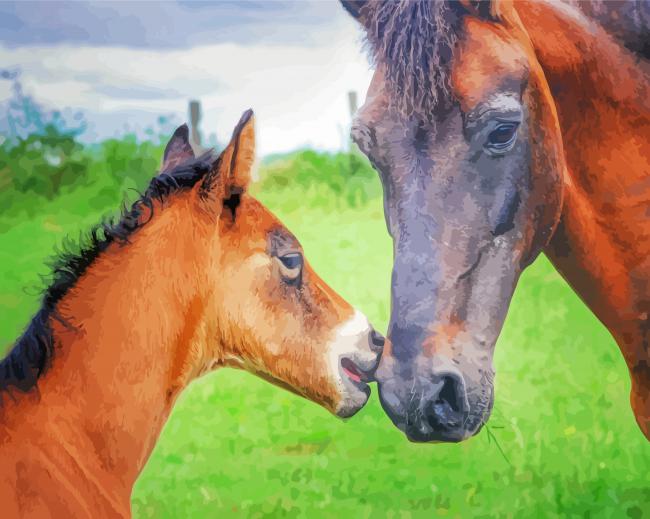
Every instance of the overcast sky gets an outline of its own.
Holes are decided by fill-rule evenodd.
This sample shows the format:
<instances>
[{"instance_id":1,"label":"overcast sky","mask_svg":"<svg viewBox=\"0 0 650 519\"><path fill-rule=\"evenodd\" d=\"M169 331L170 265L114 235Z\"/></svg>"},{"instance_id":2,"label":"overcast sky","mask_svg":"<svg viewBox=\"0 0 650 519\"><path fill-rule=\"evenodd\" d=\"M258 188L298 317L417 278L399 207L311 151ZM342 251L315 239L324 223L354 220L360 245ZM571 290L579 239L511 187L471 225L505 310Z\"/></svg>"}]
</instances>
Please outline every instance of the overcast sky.
<instances>
[{"instance_id":1,"label":"overcast sky","mask_svg":"<svg viewBox=\"0 0 650 519\"><path fill-rule=\"evenodd\" d=\"M259 154L263 155L307 146L338 150L346 140L349 121L347 91L356 89L362 101L372 73L362 47L359 29L335 0L263 1L224 1L214 2L0 2L0 68L19 68L24 89L47 107L81 109L91 125L88 138L100 138L123 133L125 128L142 129L154 123L160 115L172 115L179 124L186 121L188 99L201 99L203 109L202 133L216 132L220 141L226 140L244 108L253 107L257 116ZM10 82L0 80L0 104L10 96Z\"/></svg>"}]
</instances>

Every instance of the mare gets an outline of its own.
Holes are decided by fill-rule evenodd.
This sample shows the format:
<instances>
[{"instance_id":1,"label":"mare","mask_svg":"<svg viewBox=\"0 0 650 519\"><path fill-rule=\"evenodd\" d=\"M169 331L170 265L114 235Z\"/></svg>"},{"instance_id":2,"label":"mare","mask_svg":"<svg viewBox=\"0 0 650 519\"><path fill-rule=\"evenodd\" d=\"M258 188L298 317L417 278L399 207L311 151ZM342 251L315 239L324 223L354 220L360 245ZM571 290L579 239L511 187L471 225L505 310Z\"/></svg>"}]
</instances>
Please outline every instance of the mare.
<instances>
[{"instance_id":1,"label":"mare","mask_svg":"<svg viewBox=\"0 0 650 519\"><path fill-rule=\"evenodd\" d=\"M588 1L578 0L563 0L580 10L618 40L624 46L637 54L646 58L650 58L650 2L642 0L592 0Z\"/></svg>"},{"instance_id":2,"label":"mare","mask_svg":"<svg viewBox=\"0 0 650 519\"><path fill-rule=\"evenodd\" d=\"M648 64L570 3L493 0L372 2L341 0L344 7L362 24L376 65L372 82L352 129L353 138L379 172L383 184L386 221L395 246L389 343L377 373L381 403L393 422L413 441L461 441L477 433L488 418L493 404L493 351L520 274L542 250L616 340L626 361L632 381L631 406L644 436L650 437L650 163L650 86Z\"/></svg>"},{"instance_id":3,"label":"mare","mask_svg":"<svg viewBox=\"0 0 650 519\"><path fill-rule=\"evenodd\" d=\"M144 195L114 224L106 224L92 231L90 246L60 261L39 311L0 366L0 498L4 517L128 517L132 487L148 458L179 393L197 376L223 366L240 367L316 402L341 417L351 416L364 405L370 392L366 384L377 365L383 341L364 317L323 282L305 261L299 242L267 209L247 193L254 153L253 112L247 111L235 129L231 142L218 157L209 152L195 159L189 144L187 125L179 128L166 147L161 173L154 177Z\"/></svg>"}]
</instances>

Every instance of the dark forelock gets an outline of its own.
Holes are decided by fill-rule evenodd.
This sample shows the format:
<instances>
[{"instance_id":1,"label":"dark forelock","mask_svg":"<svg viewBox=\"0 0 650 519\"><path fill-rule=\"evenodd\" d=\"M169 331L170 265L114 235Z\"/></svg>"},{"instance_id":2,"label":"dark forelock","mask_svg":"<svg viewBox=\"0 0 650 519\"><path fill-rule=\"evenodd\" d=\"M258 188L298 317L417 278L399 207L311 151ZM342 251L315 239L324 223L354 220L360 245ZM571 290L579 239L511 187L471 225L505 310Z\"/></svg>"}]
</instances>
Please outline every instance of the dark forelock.
<instances>
[{"instance_id":1,"label":"dark forelock","mask_svg":"<svg viewBox=\"0 0 650 519\"><path fill-rule=\"evenodd\" d=\"M453 49L457 39L458 15L448 1L424 0L368 2L363 8L364 21L367 31L367 41L376 64L385 66L391 105L404 114L431 117L438 106L442 104L446 105L451 101L450 74L450 65Z\"/></svg>"}]
</instances>

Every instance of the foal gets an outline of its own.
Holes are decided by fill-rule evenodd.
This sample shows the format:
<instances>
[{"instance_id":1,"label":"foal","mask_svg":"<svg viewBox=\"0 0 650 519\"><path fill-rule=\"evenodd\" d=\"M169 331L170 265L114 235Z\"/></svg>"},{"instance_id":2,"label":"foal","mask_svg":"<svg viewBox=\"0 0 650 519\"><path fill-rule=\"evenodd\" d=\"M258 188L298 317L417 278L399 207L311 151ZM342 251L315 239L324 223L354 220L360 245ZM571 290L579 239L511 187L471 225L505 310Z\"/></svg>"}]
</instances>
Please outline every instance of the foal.
<instances>
[{"instance_id":1,"label":"foal","mask_svg":"<svg viewBox=\"0 0 650 519\"><path fill-rule=\"evenodd\" d=\"M189 145L187 126L179 127L167 146L161 173L152 179L147 191L117 223L93 231L91 247L60 264L40 310L0 367L0 460L0 499L5 517L48 517L129 517L131 489L147 459L179 393L197 376L223 365L245 369L318 403L342 418L353 415L366 403L369 393L367 383L377 364L383 341L364 317L327 286L305 262L298 241L268 210L246 192L254 153L253 112L247 111L237 126L231 142L217 159L209 153L195 159Z\"/></svg>"}]
</instances>

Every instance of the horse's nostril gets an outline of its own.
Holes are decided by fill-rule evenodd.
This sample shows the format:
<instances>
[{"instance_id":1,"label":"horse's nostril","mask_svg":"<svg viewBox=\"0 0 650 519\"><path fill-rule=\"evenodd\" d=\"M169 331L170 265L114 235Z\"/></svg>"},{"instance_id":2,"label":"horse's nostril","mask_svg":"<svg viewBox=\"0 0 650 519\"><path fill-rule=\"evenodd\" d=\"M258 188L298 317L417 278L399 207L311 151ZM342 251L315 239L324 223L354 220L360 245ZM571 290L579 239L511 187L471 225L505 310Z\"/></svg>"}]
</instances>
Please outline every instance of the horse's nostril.
<instances>
[{"instance_id":1,"label":"horse's nostril","mask_svg":"<svg viewBox=\"0 0 650 519\"><path fill-rule=\"evenodd\" d=\"M438 400L448 404L452 411L456 412L460 412L463 406L462 397L459 393L461 388L460 385L455 377L445 376L443 379L443 386L438 396Z\"/></svg>"},{"instance_id":2,"label":"horse's nostril","mask_svg":"<svg viewBox=\"0 0 650 519\"><path fill-rule=\"evenodd\" d=\"M383 347L385 343L385 338L380 333L373 329L370 335L371 344L376 348L383 348Z\"/></svg>"},{"instance_id":3,"label":"horse's nostril","mask_svg":"<svg viewBox=\"0 0 650 519\"><path fill-rule=\"evenodd\" d=\"M453 429L458 427L462 424L459 415L455 412L447 401L441 400L436 400L432 406L432 414L429 420L430 425L436 428Z\"/></svg>"},{"instance_id":4,"label":"horse's nostril","mask_svg":"<svg viewBox=\"0 0 650 519\"><path fill-rule=\"evenodd\" d=\"M452 430L462 426L462 422L465 410L463 383L459 378L453 375L446 375L442 377L442 386L438 394L431 402L427 416L429 424L436 430Z\"/></svg>"}]
</instances>

